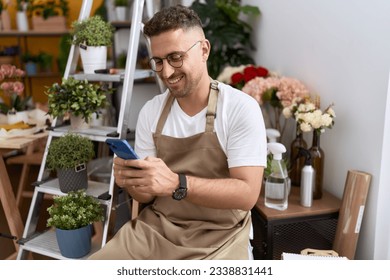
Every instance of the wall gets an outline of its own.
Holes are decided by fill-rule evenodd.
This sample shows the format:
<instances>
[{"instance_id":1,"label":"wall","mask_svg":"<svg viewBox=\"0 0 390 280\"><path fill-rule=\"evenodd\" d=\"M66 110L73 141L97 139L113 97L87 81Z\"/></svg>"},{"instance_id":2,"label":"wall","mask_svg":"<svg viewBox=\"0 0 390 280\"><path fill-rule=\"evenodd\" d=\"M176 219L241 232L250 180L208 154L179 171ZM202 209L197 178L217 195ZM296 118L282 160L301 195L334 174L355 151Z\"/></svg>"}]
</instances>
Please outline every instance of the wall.
<instances>
[{"instance_id":1,"label":"wall","mask_svg":"<svg viewBox=\"0 0 390 280\"><path fill-rule=\"evenodd\" d=\"M389 259L389 219L385 219L390 210L390 206L387 202L390 192L388 187L390 180L388 173L390 165L389 155L390 111L389 98L390 34L388 28L390 24L390 2L383 0L366 1L362 0L320 0L316 1L302 0L291 1L287 0L242 0L243 4L257 5L261 11L261 16L253 22L254 32L253 40L257 48L254 55L256 62L284 75L300 79L315 93L320 94L323 107L334 101L336 116L334 128L325 132L321 139L321 145L326 154L325 165L325 189L341 198L343 192L347 170L352 169L366 171L373 175L367 202L356 255L357 259Z\"/></svg>"}]
</instances>

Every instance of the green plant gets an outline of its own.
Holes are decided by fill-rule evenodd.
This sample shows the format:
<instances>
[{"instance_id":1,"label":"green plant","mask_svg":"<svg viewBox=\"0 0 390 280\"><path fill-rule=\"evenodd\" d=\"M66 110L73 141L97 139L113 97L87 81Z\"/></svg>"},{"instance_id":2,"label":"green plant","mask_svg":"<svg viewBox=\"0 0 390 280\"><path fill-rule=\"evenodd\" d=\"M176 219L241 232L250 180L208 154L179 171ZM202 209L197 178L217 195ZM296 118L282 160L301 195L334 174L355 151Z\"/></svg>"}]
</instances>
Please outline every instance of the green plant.
<instances>
[{"instance_id":1,"label":"green plant","mask_svg":"<svg viewBox=\"0 0 390 280\"><path fill-rule=\"evenodd\" d=\"M119 6L123 7L127 7L128 5L128 0L114 0L114 5L117 7L121 7Z\"/></svg>"},{"instance_id":2,"label":"green plant","mask_svg":"<svg viewBox=\"0 0 390 280\"><path fill-rule=\"evenodd\" d=\"M195 0L190 8L195 10L201 19L206 37L211 42L211 52L208 61L209 75L215 79L221 71L226 65L235 66L251 64L255 64L253 59L247 51L255 49L250 40L250 36L252 29L250 25L244 21L240 19L241 13L250 16L255 16L260 14L258 7L249 5L241 6L240 0L206 0L205 3L200 3L200 0Z\"/></svg>"},{"instance_id":3,"label":"green plant","mask_svg":"<svg viewBox=\"0 0 390 280\"><path fill-rule=\"evenodd\" d=\"M39 59L39 56L38 55L34 55L28 52L26 52L22 54L21 59L23 63L33 62L34 63L38 63Z\"/></svg>"},{"instance_id":4,"label":"green plant","mask_svg":"<svg viewBox=\"0 0 390 280\"><path fill-rule=\"evenodd\" d=\"M47 168L51 170L56 169L67 169L74 168L81 164L86 163L92 159L95 155L93 142L90 139L77 134L69 133L61 137L52 141L48 149L47 159L46 164L47 164Z\"/></svg>"},{"instance_id":5,"label":"green plant","mask_svg":"<svg viewBox=\"0 0 390 280\"><path fill-rule=\"evenodd\" d=\"M71 77L67 79L63 78L62 80L62 84L55 83L50 87L48 87L46 93L48 96L48 114L54 117L64 116L66 113L70 113L76 116L81 116L87 123L91 118L93 113L96 113L99 117L99 109L104 108L107 104L107 96L105 96L113 91L109 89L104 84L100 85L96 83L91 83L86 80L77 80Z\"/></svg>"},{"instance_id":6,"label":"green plant","mask_svg":"<svg viewBox=\"0 0 390 280\"><path fill-rule=\"evenodd\" d=\"M53 205L47 208L50 217L47 221L47 226L52 226L64 230L71 230L80 228L96 222L104 220L103 209L98 200L93 197L86 194L84 190L70 192L63 196L55 196Z\"/></svg>"},{"instance_id":7,"label":"green plant","mask_svg":"<svg viewBox=\"0 0 390 280\"><path fill-rule=\"evenodd\" d=\"M89 46L108 46L112 45L114 30L114 28L111 23L104 21L100 16L96 15L81 21L74 21L72 24L72 28L71 32L72 38L72 44L77 45L83 44Z\"/></svg>"},{"instance_id":8,"label":"green plant","mask_svg":"<svg viewBox=\"0 0 390 280\"><path fill-rule=\"evenodd\" d=\"M51 69L53 59L53 55L46 53L47 52L40 51L38 55L38 63L41 69L41 70L48 71Z\"/></svg>"},{"instance_id":9,"label":"green plant","mask_svg":"<svg viewBox=\"0 0 390 280\"><path fill-rule=\"evenodd\" d=\"M37 16L41 16L45 19L48 19L49 17L56 16L63 16L67 17L69 12L68 0L59 0L41 1L37 1L31 0L31 1L28 6L28 10L31 15Z\"/></svg>"},{"instance_id":10,"label":"green plant","mask_svg":"<svg viewBox=\"0 0 390 280\"><path fill-rule=\"evenodd\" d=\"M57 61L59 72L63 75L65 71L68 58L71 46L71 36L68 34L64 34L66 35L61 36L59 44L59 52L57 57Z\"/></svg>"}]
</instances>

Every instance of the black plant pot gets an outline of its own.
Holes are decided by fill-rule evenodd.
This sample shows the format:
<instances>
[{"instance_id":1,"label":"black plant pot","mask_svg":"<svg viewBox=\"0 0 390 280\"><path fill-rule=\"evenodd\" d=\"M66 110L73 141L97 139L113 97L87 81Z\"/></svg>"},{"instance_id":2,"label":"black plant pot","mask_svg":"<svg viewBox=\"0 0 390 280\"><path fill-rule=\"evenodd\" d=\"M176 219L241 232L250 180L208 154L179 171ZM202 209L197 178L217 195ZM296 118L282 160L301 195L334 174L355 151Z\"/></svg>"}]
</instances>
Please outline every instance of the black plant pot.
<instances>
[{"instance_id":1,"label":"black plant pot","mask_svg":"<svg viewBox=\"0 0 390 280\"><path fill-rule=\"evenodd\" d=\"M71 191L76 191L82 189L87 189L88 185L88 176L87 171L86 164L81 164L81 165L74 167L76 168L64 169L57 169L57 175L59 182L60 189L63 193L67 193Z\"/></svg>"}]
</instances>

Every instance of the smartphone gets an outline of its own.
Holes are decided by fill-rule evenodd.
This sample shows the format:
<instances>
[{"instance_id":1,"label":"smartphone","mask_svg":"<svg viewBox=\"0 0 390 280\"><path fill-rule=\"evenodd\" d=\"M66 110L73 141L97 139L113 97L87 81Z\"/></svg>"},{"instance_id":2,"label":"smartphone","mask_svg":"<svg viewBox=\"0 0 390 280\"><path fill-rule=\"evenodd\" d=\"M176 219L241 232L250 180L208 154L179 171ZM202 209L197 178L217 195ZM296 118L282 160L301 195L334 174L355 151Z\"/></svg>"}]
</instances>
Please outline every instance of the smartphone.
<instances>
[{"instance_id":1,"label":"smartphone","mask_svg":"<svg viewBox=\"0 0 390 280\"><path fill-rule=\"evenodd\" d=\"M105 141L109 146L112 151L119 157L123 159L139 159L138 155L135 152L131 146L127 141L128 140L120 139L106 139L106 141Z\"/></svg>"}]
</instances>

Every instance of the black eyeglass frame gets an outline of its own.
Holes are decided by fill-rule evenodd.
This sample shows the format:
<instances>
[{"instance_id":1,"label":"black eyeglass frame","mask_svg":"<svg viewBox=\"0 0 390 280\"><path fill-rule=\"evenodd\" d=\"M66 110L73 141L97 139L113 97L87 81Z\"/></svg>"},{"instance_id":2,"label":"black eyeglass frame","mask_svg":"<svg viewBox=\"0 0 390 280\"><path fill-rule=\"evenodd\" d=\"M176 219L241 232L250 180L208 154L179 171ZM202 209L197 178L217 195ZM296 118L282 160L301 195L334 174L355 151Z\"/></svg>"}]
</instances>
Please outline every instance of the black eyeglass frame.
<instances>
[{"instance_id":1,"label":"black eyeglass frame","mask_svg":"<svg viewBox=\"0 0 390 280\"><path fill-rule=\"evenodd\" d=\"M181 68L183 64L184 59L183 58L187 52L188 52L193 48L199 43L203 41L201 40L197 40L190 48L183 52L174 52L170 54L169 54L165 57L159 58L161 57L153 57L149 59L149 65L151 69L155 72L161 72L163 69L164 63L163 65L163 60L166 59L169 65L175 68ZM155 65L161 65L161 69L157 71L157 66ZM176 64L180 62L180 65ZM173 56L178 56L174 58L173 57ZM174 63L175 65L171 64Z\"/></svg>"}]
</instances>

